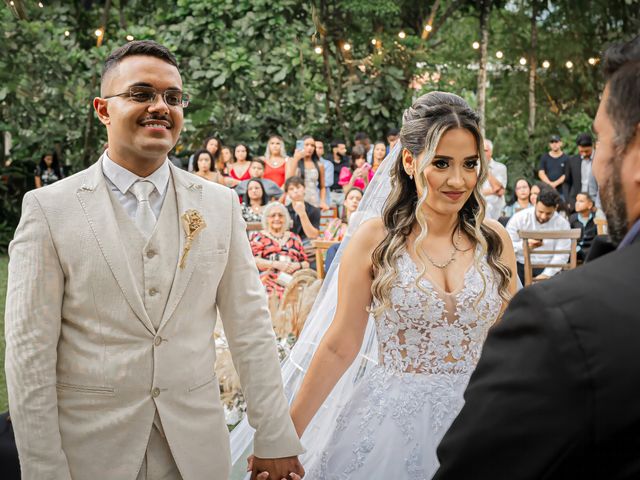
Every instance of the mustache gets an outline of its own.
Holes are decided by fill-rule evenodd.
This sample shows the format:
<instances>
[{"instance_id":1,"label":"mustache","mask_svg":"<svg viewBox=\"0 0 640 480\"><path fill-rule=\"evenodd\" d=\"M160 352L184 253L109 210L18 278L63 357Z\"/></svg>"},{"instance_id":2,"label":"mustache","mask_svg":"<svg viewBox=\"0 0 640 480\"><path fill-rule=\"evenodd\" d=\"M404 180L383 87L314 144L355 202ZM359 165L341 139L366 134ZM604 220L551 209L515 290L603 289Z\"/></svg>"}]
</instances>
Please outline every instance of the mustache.
<instances>
[{"instance_id":1,"label":"mustache","mask_svg":"<svg viewBox=\"0 0 640 480\"><path fill-rule=\"evenodd\" d=\"M140 121L142 122L154 120L158 120L163 121L169 123L170 126L173 126L173 123L170 117L167 115L152 114L147 116Z\"/></svg>"}]
</instances>

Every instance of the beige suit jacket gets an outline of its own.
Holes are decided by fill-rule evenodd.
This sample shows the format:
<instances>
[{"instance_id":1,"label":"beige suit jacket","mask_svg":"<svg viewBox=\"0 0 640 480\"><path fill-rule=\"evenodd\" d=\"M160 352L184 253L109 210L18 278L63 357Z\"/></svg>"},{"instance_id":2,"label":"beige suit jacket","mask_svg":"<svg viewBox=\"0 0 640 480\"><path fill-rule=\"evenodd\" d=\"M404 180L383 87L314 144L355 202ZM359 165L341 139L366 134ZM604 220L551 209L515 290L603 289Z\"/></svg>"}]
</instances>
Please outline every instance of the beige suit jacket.
<instances>
[{"instance_id":1,"label":"beige suit jacket","mask_svg":"<svg viewBox=\"0 0 640 480\"><path fill-rule=\"evenodd\" d=\"M254 449L256 456L268 458L298 455L303 451L289 417L266 299L251 252L236 195L229 189L207 181L171 166L179 215L192 208L202 214L208 226L195 238L185 268L165 273L174 277L166 308L157 332L151 323L127 262L100 161L89 169L25 196L21 220L11 245L5 324L6 342L6 369L10 406L24 479L135 479L143 459L156 408L178 468L185 480L226 479L230 468L229 441L214 368L216 356L212 336L219 311L247 401L249 421L257 430ZM186 240L182 234L180 253Z\"/></svg>"}]
</instances>

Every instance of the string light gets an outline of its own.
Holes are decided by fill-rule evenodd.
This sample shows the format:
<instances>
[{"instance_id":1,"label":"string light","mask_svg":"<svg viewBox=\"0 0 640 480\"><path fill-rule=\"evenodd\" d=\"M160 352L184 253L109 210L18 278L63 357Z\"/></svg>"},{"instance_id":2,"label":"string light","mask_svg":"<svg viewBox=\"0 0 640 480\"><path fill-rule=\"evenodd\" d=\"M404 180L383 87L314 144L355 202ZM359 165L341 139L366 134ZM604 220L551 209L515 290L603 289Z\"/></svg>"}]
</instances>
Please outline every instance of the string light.
<instances>
[{"instance_id":1,"label":"string light","mask_svg":"<svg viewBox=\"0 0 640 480\"><path fill-rule=\"evenodd\" d=\"M569 61L567 61L565 65L567 69L572 69L573 67L573 62Z\"/></svg>"},{"instance_id":2,"label":"string light","mask_svg":"<svg viewBox=\"0 0 640 480\"><path fill-rule=\"evenodd\" d=\"M475 41L472 45L473 49L479 49L480 45L479 42Z\"/></svg>"},{"instance_id":3,"label":"string light","mask_svg":"<svg viewBox=\"0 0 640 480\"><path fill-rule=\"evenodd\" d=\"M99 37L103 35L103 33L102 29L96 29L95 32L94 31L96 37Z\"/></svg>"},{"instance_id":4,"label":"string light","mask_svg":"<svg viewBox=\"0 0 640 480\"><path fill-rule=\"evenodd\" d=\"M519 60L520 65L526 65L527 61L524 57L521 57Z\"/></svg>"},{"instance_id":5,"label":"string light","mask_svg":"<svg viewBox=\"0 0 640 480\"><path fill-rule=\"evenodd\" d=\"M350 51L351 49L351 45L347 42L346 41L343 45L343 50L346 51Z\"/></svg>"},{"instance_id":6,"label":"string light","mask_svg":"<svg viewBox=\"0 0 640 480\"><path fill-rule=\"evenodd\" d=\"M546 60L542 63L543 68L548 69L550 66L550 62Z\"/></svg>"},{"instance_id":7,"label":"string light","mask_svg":"<svg viewBox=\"0 0 640 480\"><path fill-rule=\"evenodd\" d=\"M375 46L377 44L377 40L375 38L371 40L371 44Z\"/></svg>"},{"instance_id":8,"label":"string light","mask_svg":"<svg viewBox=\"0 0 640 480\"><path fill-rule=\"evenodd\" d=\"M65 37L67 37L71 34L70 33L67 29L64 33Z\"/></svg>"},{"instance_id":9,"label":"string light","mask_svg":"<svg viewBox=\"0 0 640 480\"><path fill-rule=\"evenodd\" d=\"M134 40L134 36L129 34L129 35L126 36L126 38L128 41L132 41Z\"/></svg>"},{"instance_id":10,"label":"string light","mask_svg":"<svg viewBox=\"0 0 640 480\"><path fill-rule=\"evenodd\" d=\"M431 32L433 28L432 25L428 24L425 27L425 29L427 32Z\"/></svg>"},{"instance_id":11,"label":"string light","mask_svg":"<svg viewBox=\"0 0 640 480\"><path fill-rule=\"evenodd\" d=\"M591 56L588 60L588 63L593 66L594 65L597 63L597 59L592 57Z\"/></svg>"},{"instance_id":12,"label":"string light","mask_svg":"<svg viewBox=\"0 0 640 480\"><path fill-rule=\"evenodd\" d=\"M9 3L11 7L12 5L12 8L15 4L13 0L11 0Z\"/></svg>"},{"instance_id":13,"label":"string light","mask_svg":"<svg viewBox=\"0 0 640 480\"><path fill-rule=\"evenodd\" d=\"M44 6L42 2L39 2L38 5L40 8L44 8Z\"/></svg>"},{"instance_id":14,"label":"string light","mask_svg":"<svg viewBox=\"0 0 640 480\"><path fill-rule=\"evenodd\" d=\"M323 50L321 46L316 46L314 50L316 54L322 54Z\"/></svg>"},{"instance_id":15,"label":"string light","mask_svg":"<svg viewBox=\"0 0 640 480\"><path fill-rule=\"evenodd\" d=\"M498 59L502 59L504 55L502 51L498 51L496 52L496 56Z\"/></svg>"},{"instance_id":16,"label":"string light","mask_svg":"<svg viewBox=\"0 0 640 480\"><path fill-rule=\"evenodd\" d=\"M401 39L405 39L406 37L406 33L403 31L401 31L398 33L398 37Z\"/></svg>"}]
</instances>

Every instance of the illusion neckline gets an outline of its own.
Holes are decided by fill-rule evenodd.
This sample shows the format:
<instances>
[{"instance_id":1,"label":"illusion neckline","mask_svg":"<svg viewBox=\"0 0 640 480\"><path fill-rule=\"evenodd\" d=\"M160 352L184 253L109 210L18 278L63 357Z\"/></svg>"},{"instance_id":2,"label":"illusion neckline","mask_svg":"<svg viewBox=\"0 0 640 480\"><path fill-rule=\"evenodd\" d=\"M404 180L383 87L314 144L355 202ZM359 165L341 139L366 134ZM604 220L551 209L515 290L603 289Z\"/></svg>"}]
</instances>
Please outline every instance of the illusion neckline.
<instances>
[{"instance_id":1,"label":"illusion neckline","mask_svg":"<svg viewBox=\"0 0 640 480\"><path fill-rule=\"evenodd\" d=\"M470 264L465 270L462 281L460 286L449 292L436 282L427 271L418 279L419 271L417 268L417 264L406 248L405 247L402 254L408 262L414 278L419 280L417 282L425 282L431 286L440 293L444 294L445 296L454 297L463 291L465 286L467 283L467 278L476 268L479 246L478 244L475 249L473 261Z\"/></svg>"}]
</instances>

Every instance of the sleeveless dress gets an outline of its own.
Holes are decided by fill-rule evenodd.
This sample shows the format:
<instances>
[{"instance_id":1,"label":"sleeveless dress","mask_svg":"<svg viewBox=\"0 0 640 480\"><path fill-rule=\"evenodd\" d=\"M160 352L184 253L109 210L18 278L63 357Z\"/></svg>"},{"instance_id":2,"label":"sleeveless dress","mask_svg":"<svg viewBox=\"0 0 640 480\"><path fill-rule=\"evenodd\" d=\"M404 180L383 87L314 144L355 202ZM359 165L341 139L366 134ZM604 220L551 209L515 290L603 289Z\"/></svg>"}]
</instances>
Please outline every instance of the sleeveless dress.
<instances>
[{"instance_id":1,"label":"sleeveless dress","mask_svg":"<svg viewBox=\"0 0 640 480\"><path fill-rule=\"evenodd\" d=\"M304 200L310 204L315 207L320 207L319 178L319 171L315 167L310 169L304 168L305 197Z\"/></svg>"},{"instance_id":2,"label":"sleeveless dress","mask_svg":"<svg viewBox=\"0 0 640 480\"><path fill-rule=\"evenodd\" d=\"M250 180L251 176L248 168L244 174L240 177L236 174L234 169L232 167L229 172L229 176L234 179L240 181Z\"/></svg>"},{"instance_id":3,"label":"sleeveless dress","mask_svg":"<svg viewBox=\"0 0 640 480\"><path fill-rule=\"evenodd\" d=\"M496 276L476 248L476 260L465 273L462 288L448 294L424 276L419 282L420 288L416 285L418 269L407 252L403 251L397 261L398 274L391 289L391 306L374 318L378 343L379 363L367 371L356 387L351 398L337 418L335 428L325 445L305 445L309 450L319 448L323 453L314 456L310 464L305 464L308 479L319 480L369 479L426 480L433 476L438 466L436 451L437 445L463 406L463 393L479 358L488 330L498 317L502 303L498 293Z\"/></svg>"},{"instance_id":4,"label":"sleeveless dress","mask_svg":"<svg viewBox=\"0 0 640 480\"><path fill-rule=\"evenodd\" d=\"M265 166L264 171L263 178L270 180L274 182L282 189L286 179L286 168L288 157L280 167L275 168L270 165L269 162L265 161Z\"/></svg>"}]
</instances>

